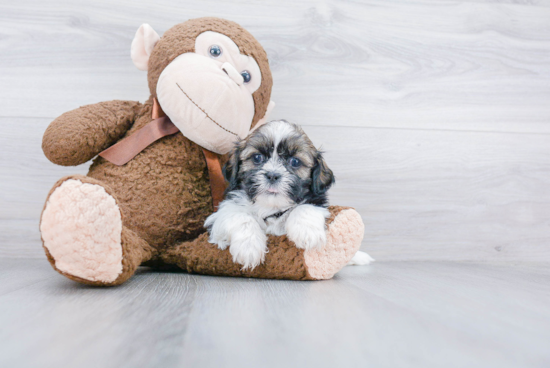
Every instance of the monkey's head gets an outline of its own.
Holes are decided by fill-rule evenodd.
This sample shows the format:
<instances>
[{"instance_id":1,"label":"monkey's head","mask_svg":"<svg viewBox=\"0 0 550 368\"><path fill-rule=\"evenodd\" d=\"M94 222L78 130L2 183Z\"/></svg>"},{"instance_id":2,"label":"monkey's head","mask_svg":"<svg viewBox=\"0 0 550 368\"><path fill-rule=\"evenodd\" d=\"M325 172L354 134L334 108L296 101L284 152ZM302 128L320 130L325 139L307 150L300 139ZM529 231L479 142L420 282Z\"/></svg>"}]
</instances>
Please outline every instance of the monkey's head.
<instances>
[{"instance_id":1,"label":"monkey's head","mask_svg":"<svg viewBox=\"0 0 550 368\"><path fill-rule=\"evenodd\" d=\"M227 153L238 138L245 138L251 129L262 123L274 104L270 99L272 84L272 79L266 53L257 40L246 30L234 22L217 18L197 18L174 26L161 37L147 24L143 24L138 30L132 44L131 53L133 62L139 69L148 71L148 81L151 95L157 99L163 111L187 138L207 149L220 154Z\"/></svg>"}]
</instances>

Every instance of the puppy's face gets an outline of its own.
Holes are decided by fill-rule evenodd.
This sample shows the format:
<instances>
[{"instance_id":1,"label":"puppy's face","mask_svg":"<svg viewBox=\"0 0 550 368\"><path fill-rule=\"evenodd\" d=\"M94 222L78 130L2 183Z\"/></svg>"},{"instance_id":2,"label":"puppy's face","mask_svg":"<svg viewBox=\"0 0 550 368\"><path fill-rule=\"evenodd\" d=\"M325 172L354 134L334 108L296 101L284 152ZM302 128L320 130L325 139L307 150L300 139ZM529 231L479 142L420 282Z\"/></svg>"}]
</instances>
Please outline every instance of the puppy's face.
<instances>
[{"instance_id":1,"label":"puppy's face","mask_svg":"<svg viewBox=\"0 0 550 368\"><path fill-rule=\"evenodd\" d=\"M319 205L325 205L327 201L326 192L334 182L334 177L331 170L327 166L321 155L300 127L294 124L282 120L271 122L262 126L238 144L231 154L229 160L224 169L224 173L229 183L228 191L239 189L244 190L251 200L264 206L279 208L287 207L297 203L309 203Z\"/></svg>"}]
</instances>

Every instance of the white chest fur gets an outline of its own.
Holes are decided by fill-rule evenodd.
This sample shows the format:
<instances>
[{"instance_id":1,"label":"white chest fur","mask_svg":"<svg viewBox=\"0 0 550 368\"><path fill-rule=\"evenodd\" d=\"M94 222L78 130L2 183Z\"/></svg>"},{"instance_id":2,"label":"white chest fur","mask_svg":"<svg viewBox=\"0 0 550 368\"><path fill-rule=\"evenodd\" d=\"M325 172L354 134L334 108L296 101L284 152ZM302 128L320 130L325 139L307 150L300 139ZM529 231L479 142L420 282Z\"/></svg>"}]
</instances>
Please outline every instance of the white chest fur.
<instances>
[{"instance_id":1,"label":"white chest fur","mask_svg":"<svg viewBox=\"0 0 550 368\"><path fill-rule=\"evenodd\" d=\"M262 219L259 221L263 221L265 225L265 230L266 234L270 234L278 236L286 234L286 226L285 228L286 221L290 213L290 210L281 216L277 217L269 217L264 220Z\"/></svg>"}]
</instances>

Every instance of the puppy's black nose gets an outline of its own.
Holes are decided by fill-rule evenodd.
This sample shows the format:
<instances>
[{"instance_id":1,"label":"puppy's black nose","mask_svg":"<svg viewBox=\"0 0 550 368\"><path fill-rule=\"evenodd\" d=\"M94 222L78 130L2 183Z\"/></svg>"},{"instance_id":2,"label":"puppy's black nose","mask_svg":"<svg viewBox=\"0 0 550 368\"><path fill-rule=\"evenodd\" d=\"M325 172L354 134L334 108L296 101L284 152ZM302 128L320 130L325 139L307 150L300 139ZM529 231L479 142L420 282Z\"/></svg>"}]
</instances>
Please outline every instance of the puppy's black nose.
<instances>
[{"instance_id":1,"label":"puppy's black nose","mask_svg":"<svg viewBox=\"0 0 550 368\"><path fill-rule=\"evenodd\" d=\"M281 174L274 172L269 172L265 174L268 179L271 182L269 183L273 183L279 180L281 176Z\"/></svg>"}]
</instances>

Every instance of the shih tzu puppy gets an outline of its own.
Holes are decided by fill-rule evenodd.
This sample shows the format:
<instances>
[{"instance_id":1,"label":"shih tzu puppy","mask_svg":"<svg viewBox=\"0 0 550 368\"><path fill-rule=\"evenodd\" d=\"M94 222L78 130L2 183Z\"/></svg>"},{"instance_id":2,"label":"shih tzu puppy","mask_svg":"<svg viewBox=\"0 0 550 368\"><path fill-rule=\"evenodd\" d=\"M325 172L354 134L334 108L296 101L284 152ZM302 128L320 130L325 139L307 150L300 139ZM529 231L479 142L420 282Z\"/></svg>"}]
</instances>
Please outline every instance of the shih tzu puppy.
<instances>
[{"instance_id":1,"label":"shih tzu puppy","mask_svg":"<svg viewBox=\"0 0 550 368\"><path fill-rule=\"evenodd\" d=\"M257 129L246 138L237 144L224 168L224 176L229 183L224 201L220 204L218 211L208 217L204 225L210 234L209 243L217 244L220 249L229 248L233 261L243 265L243 269L252 269L263 262L267 248L267 234L280 235L286 234L299 248L308 249L325 246L326 241L325 220L329 217L327 191L335 181L333 173L328 167L322 156L299 126L283 120L269 122ZM366 253L358 252L350 264L368 264L371 259Z\"/></svg>"}]
</instances>

